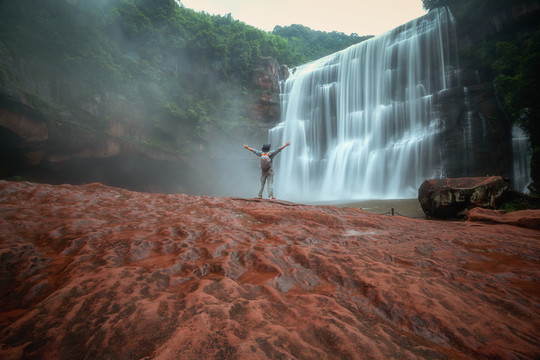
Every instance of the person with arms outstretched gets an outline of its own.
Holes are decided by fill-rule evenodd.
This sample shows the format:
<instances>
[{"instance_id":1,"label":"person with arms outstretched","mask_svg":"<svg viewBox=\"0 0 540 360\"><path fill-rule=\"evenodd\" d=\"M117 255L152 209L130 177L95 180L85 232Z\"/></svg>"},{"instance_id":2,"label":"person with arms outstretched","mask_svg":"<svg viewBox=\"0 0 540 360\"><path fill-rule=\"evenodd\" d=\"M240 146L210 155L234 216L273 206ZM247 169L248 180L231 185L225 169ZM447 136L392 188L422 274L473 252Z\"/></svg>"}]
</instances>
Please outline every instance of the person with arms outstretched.
<instances>
[{"instance_id":1,"label":"person with arms outstretched","mask_svg":"<svg viewBox=\"0 0 540 360\"><path fill-rule=\"evenodd\" d=\"M244 148L251 151L260 158L261 178L261 185L258 197L262 198L264 188L266 183L267 185L268 195L270 199L276 199L273 195L273 178L274 174L272 165L273 163L273 158L282 150L291 144L288 141L286 144L275 150L270 151L272 145L268 144L264 144L261 151L253 149L247 145L243 145Z\"/></svg>"}]
</instances>

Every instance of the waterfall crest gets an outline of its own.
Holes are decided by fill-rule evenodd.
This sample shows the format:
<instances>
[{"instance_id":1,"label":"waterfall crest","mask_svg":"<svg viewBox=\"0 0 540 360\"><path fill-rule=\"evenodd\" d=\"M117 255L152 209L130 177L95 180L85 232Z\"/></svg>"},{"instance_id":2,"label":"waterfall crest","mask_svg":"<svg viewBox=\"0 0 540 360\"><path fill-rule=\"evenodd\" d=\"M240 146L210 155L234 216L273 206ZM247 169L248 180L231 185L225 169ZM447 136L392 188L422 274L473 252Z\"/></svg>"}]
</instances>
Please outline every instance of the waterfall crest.
<instances>
[{"instance_id":1,"label":"waterfall crest","mask_svg":"<svg viewBox=\"0 0 540 360\"><path fill-rule=\"evenodd\" d=\"M281 103L283 121L269 131L269 140L276 146L291 140L292 146L281 153L276 165L276 191L279 197L296 201L322 201L385 198L416 198L418 186L426 179L445 176L444 160L437 142L445 126L437 110L437 99L450 89L459 87L459 77L454 17L446 8L440 8L386 33L300 67L282 85Z\"/></svg>"}]
</instances>

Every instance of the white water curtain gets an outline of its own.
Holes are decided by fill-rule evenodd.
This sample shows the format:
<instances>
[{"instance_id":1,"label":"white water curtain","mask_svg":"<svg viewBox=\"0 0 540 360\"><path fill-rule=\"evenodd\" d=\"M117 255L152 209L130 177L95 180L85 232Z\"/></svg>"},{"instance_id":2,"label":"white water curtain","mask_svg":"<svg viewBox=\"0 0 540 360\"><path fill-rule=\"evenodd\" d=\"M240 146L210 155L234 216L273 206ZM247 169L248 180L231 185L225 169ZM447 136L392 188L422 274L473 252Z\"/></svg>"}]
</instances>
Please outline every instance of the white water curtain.
<instances>
[{"instance_id":1,"label":"white water curtain","mask_svg":"<svg viewBox=\"0 0 540 360\"><path fill-rule=\"evenodd\" d=\"M295 69L293 74L282 85L282 122L270 131L269 139L276 147L289 140L293 144L281 153L276 162L276 192L280 198L303 202L416 197L418 187L424 179L445 176L445 170L437 143L444 126L433 103L434 97L447 89L459 86L459 76L455 35L455 21L448 9L440 8L386 33Z\"/></svg>"}]
</instances>

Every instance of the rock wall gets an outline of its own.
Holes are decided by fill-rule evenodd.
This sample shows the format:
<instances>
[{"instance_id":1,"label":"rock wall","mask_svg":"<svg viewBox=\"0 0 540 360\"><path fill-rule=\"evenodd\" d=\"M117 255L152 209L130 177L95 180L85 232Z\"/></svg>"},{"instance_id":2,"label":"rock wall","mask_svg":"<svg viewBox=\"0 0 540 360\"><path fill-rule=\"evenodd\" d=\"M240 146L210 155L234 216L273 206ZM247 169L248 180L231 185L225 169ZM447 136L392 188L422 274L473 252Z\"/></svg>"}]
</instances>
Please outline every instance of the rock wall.
<instances>
[{"instance_id":1,"label":"rock wall","mask_svg":"<svg viewBox=\"0 0 540 360\"><path fill-rule=\"evenodd\" d=\"M497 41L512 41L518 39L527 39L540 32L540 24L537 20L540 15L540 0L525 0L520 1L494 2L450 2L449 6L457 21L457 31L458 45L460 49L460 64L463 84L468 90L469 107L476 114L472 119L474 126L478 129L475 133L480 134L484 124L488 123L492 130L487 134L487 142L478 144L477 151L487 154L486 163L490 166L477 175L499 175L508 176L498 170L507 167L508 162L512 160L511 154L512 149L507 140L511 131L510 120L503 110L501 104L501 100L497 97L493 84L492 64L485 61L494 55ZM534 182L540 182L540 166L533 161L531 171L531 177ZM538 134L532 133L531 138L532 148L540 146ZM491 154L483 150L487 144L494 144ZM479 9L469 9L473 6L484 6L481 10L483 16L478 16Z\"/></svg>"},{"instance_id":2,"label":"rock wall","mask_svg":"<svg viewBox=\"0 0 540 360\"><path fill-rule=\"evenodd\" d=\"M492 91L487 90L492 84L477 84L469 80L466 73L461 78L462 86L438 95L434 101L438 104L438 110L445 125L445 133L439 140L440 145L439 150L444 155L446 176L455 177L500 175L508 178L512 177L512 149L511 126L504 113L500 108Z\"/></svg>"},{"instance_id":3,"label":"rock wall","mask_svg":"<svg viewBox=\"0 0 540 360\"><path fill-rule=\"evenodd\" d=\"M274 124L279 121L281 116L280 109L280 100L279 96L280 92L279 83L279 79L281 68L278 62L273 57L261 57L253 72L253 83L256 88L256 102L252 113L254 118L261 122Z\"/></svg>"},{"instance_id":4,"label":"rock wall","mask_svg":"<svg viewBox=\"0 0 540 360\"><path fill-rule=\"evenodd\" d=\"M267 141L268 130L280 118L278 72L280 67L273 58L261 58L261 62L254 72L253 85L254 89L248 97L254 106L245 110L245 116L251 120L243 126L239 127L233 139L212 125L206 127L203 142L191 145L191 154L182 154L151 145L151 129L147 120L152 116L145 109L117 94L102 94L87 98L66 108L64 104L55 104L55 91L43 91L54 87L50 79L38 77L32 83L31 76L23 76L20 85L28 89L34 89L44 100L31 96L29 92L0 87L0 178L25 178L54 184L100 182L133 190L170 193L185 192L192 194L237 195L248 195L252 191L242 192L247 186L257 183L256 172L242 166L251 159L240 149L244 142L256 147ZM223 188L223 178L228 179L228 189ZM7 63L14 68L14 63Z\"/></svg>"},{"instance_id":5,"label":"rock wall","mask_svg":"<svg viewBox=\"0 0 540 360\"><path fill-rule=\"evenodd\" d=\"M17 177L55 184L98 182L140 191L181 192L189 189L196 190L197 179L197 170L190 167L187 161L177 154L145 144L144 128L136 123L126 121L122 118L109 122L106 128L102 128L98 117L82 112L56 112L50 117L37 109L22 93L12 96L3 93L0 99L0 176L4 178Z\"/></svg>"}]
</instances>

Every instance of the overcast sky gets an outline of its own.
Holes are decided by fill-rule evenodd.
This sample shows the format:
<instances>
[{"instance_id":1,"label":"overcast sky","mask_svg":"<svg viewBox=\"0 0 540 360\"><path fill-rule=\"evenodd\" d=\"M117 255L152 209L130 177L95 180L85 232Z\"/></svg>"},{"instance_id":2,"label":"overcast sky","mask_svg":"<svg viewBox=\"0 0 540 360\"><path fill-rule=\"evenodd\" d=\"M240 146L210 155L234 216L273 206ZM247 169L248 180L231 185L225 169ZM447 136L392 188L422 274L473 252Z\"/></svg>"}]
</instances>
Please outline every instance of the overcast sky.
<instances>
[{"instance_id":1,"label":"overcast sky","mask_svg":"<svg viewBox=\"0 0 540 360\"><path fill-rule=\"evenodd\" d=\"M300 24L315 30L319 30L328 32L335 31L342 32L348 35L354 33L361 35L378 35L425 14L421 0L179 0L185 7L217 15L224 15L231 13L233 18L263 30L271 32L276 25L286 26L293 24Z\"/></svg>"}]
</instances>

